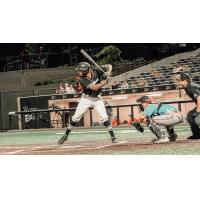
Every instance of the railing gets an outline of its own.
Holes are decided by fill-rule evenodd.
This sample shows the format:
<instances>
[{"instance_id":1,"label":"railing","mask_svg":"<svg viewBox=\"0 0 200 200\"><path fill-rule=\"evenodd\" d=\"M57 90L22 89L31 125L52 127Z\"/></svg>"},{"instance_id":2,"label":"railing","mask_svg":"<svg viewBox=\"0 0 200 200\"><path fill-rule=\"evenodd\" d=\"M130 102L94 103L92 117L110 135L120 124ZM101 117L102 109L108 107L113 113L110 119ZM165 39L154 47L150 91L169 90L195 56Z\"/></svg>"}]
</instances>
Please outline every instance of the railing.
<instances>
[{"instance_id":1,"label":"railing","mask_svg":"<svg viewBox=\"0 0 200 200\"><path fill-rule=\"evenodd\" d=\"M136 69L144 65L146 65L156 61L155 59L150 61L143 60L138 62L122 63L119 65L115 65L113 68L113 73L112 71L113 76L116 76L126 72L132 70Z\"/></svg>"},{"instance_id":2,"label":"railing","mask_svg":"<svg viewBox=\"0 0 200 200\"><path fill-rule=\"evenodd\" d=\"M65 118L65 116L66 115L62 114L66 112L69 113L76 110L76 108L69 108L67 109L44 109L31 111L11 112L9 114L9 129L12 129L12 118L14 117L19 119L20 121L21 119L22 129L24 129L27 127L26 124L27 123L26 120L28 118L33 120L34 122L34 129L43 128L51 128L52 118L51 120L50 114L53 113L61 113L62 129L63 128L66 120L68 121L70 120L69 118L70 114L68 114L68 119ZM111 108L116 108L117 110L117 120L119 123L120 113L119 108L131 107L130 108L131 117L133 120L134 116L134 107L138 106L140 104L130 104L126 105L123 105L111 106ZM181 104L184 103L191 103L194 101L189 100L187 101L172 101L162 102L160 103L167 104L178 104L178 108L181 108ZM90 126L93 126L93 122L92 109L94 108L90 108ZM40 127L39 125L39 121L42 121L46 123L46 127Z\"/></svg>"},{"instance_id":3,"label":"railing","mask_svg":"<svg viewBox=\"0 0 200 200\"><path fill-rule=\"evenodd\" d=\"M117 95L129 94L138 93L150 92L161 91L172 90L176 90L177 88L178 87L174 84L175 85L170 84L167 84L163 85L158 85L143 87L125 88L114 89L110 89L106 88L102 90L101 94L102 96ZM62 99L75 98L79 98L81 95L81 93L76 93L72 94L49 94L50 99ZM49 90L52 91L52 90L53 89Z\"/></svg>"}]
</instances>

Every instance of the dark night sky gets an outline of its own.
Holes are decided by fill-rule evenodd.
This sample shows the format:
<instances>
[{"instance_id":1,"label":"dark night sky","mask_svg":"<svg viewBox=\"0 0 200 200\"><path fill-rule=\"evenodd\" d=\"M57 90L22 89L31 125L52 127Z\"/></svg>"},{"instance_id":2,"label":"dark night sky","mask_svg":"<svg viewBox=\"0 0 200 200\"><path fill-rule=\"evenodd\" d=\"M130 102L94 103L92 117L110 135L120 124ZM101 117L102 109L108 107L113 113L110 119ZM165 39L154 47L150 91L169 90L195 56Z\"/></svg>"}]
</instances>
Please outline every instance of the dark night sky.
<instances>
[{"instance_id":1,"label":"dark night sky","mask_svg":"<svg viewBox=\"0 0 200 200\"><path fill-rule=\"evenodd\" d=\"M123 53L122 56L126 58L132 58L133 56L133 55L137 57L138 56L141 54L142 49L144 49L145 44L140 43L136 44L131 44L120 43L116 44L113 45L118 46ZM18 56L23 49L25 45L24 43L1 43L0 46L0 57L13 56ZM100 43L102 44L88 43L80 43L82 44L77 44L79 48L89 49L92 48L101 48L104 46L106 46L110 44L106 44ZM57 52L61 51L61 47L62 45L66 45L67 47L67 44L50 44L49 42L48 46L50 46L52 52ZM147 44L148 46L159 45L161 44Z\"/></svg>"},{"instance_id":2,"label":"dark night sky","mask_svg":"<svg viewBox=\"0 0 200 200\"><path fill-rule=\"evenodd\" d=\"M157 56L158 52L157 50L156 52L156 48L159 47L166 45L167 44L157 43L114 43L112 44L118 47L119 47L122 52L122 56L124 59L128 59L132 60L134 58L141 57L147 54L150 58L151 57ZM8 56L18 56L23 49L24 49L25 43L0 43L0 58ZM77 45L79 49L83 48L84 49L96 48L100 49L105 46L106 46L111 44L105 43L81 43L75 44L75 43L70 45L74 46L72 45ZM49 48L51 52L61 52L62 50L62 46L68 46L68 44L64 43L47 43L45 49ZM38 48L40 45L42 44L38 44ZM191 44L186 44L189 45L193 45Z\"/></svg>"},{"instance_id":3,"label":"dark night sky","mask_svg":"<svg viewBox=\"0 0 200 200\"><path fill-rule=\"evenodd\" d=\"M21 51L24 47L24 44L16 43L17 44L7 43L1 43L0 46L0 57L13 56L19 55Z\"/></svg>"}]
</instances>

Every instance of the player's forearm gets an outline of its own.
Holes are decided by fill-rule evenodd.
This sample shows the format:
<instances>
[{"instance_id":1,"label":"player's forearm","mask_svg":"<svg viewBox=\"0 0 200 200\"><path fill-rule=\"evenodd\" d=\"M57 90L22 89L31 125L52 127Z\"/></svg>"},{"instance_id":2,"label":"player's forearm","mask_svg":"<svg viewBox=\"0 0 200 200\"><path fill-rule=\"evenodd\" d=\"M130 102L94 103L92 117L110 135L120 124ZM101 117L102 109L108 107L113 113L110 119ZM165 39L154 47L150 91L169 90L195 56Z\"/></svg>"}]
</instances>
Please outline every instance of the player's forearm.
<instances>
[{"instance_id":1,"label":"player's forearm","mask_svg":"<svg viewBox=\"0 0 200 200\"><path fill-rule=\"evenodd\" d=\"M145 122L146 116L144 115L140 115L137 120L139 124L140 123Z\"/></svg>"}]
</instances>

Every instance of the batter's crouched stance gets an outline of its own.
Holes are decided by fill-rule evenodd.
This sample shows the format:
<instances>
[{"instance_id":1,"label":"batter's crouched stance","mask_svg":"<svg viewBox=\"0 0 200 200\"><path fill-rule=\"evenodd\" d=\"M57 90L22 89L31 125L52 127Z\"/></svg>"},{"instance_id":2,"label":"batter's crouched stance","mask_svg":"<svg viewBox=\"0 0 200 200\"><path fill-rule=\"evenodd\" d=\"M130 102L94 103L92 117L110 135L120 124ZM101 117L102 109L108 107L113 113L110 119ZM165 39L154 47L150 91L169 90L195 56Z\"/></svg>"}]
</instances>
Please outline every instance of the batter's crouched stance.
<instances>
[{"instance_id":1,"label":"batter's crouched stance","mask_svg":"<svg viewBox=\"0 0 200 200\"><path fill-rule=\"evenodd\" d=\"M111 125L108 119L108 115L107 115L103 100L100 94L101 88L108 83L108 79L112 70L112 66L110 65L105 65L101 67L105 68L106 73L104 73L99 69L97 68L91 69L89 63L85 62L81 62L80 64L79 62L77 69L79 72L80 78L80 82L83 87L83 93L81 97L80 101L74 115L73 114L72 119L68 126L66 131L64 135L62 136L58 142L58 144L63 144L68 138L68 136L71 131L78 121L82 118L84 113L91 107L93 107L99 114L101 118L101 120L107 128L110 135L113 143L116 142L116 139Z\"/></svg>"},{"instance_id":2,"label":"batter's crouched stance","mask_svg":"<svg viewBox=\"0 0 200 200\"><path fill-rule=\"evenodd\" d=\"M180 112L174 107L170 105L166 104L156 104L152 103L152 99L148 96L143 96L136 101L140 103L140 109L142 113L139 117L136 122L133 123L133 125L138 131L143 132L144 130L141 124L140 125L141 122L146 123L146 124L151 131L156 137L153 141L155 143L163 143L172 142L176 141L177 137L177 135L174 131L174 125L175 125L182 122L182 116ZM166 136L165 132L161 131L159 125L164 125L168 133L169 137Z\"/></svg>"}]
</instances>

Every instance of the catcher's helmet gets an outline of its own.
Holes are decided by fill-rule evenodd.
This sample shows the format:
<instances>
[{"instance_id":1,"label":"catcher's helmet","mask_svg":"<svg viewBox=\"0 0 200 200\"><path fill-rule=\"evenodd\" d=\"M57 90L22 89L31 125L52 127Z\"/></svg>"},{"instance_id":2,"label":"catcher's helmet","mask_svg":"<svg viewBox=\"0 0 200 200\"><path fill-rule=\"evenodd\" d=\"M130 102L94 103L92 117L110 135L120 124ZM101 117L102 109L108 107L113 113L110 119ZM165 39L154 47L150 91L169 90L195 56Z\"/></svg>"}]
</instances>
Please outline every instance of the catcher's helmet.
<instances>
[{"instance_id":1,"label":"catcher's helmet","mask_svg":"<svg viewBox=\"0 0 200 200\"><path fill-rule=\"evenodd\" d=\"M146 102L151 103L152 102L152 98L151 98L148 96L143 96L141 97L136 100L138 103L142 103Z\"/></svg>"},{"instance_id":2,"label":"catcher's helmet","mask_svg":"<svg viewBox=\"0 0 200 200\"><path fill-rule=\"evenodd\" d=\"M90 64L86 62L80 62L76 68L76 70L84 72L88 72L90 67Z\"/></svg>"}]
</instances>

